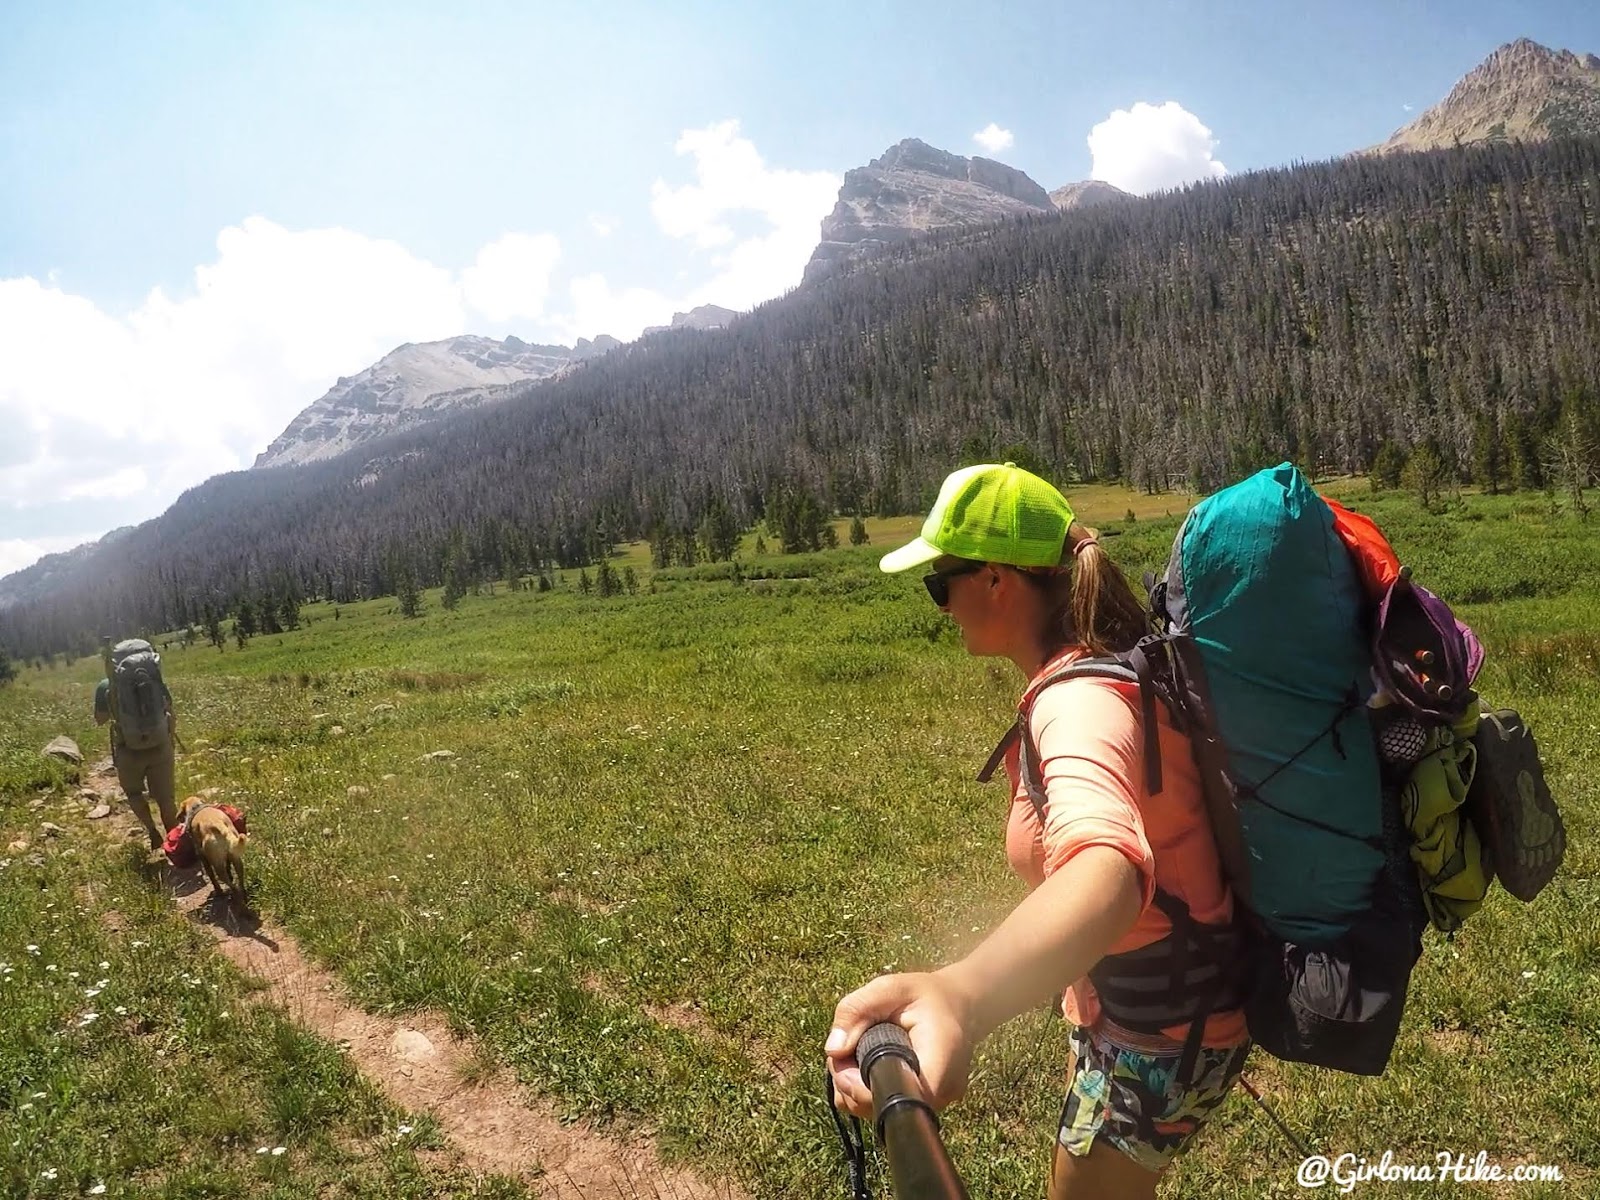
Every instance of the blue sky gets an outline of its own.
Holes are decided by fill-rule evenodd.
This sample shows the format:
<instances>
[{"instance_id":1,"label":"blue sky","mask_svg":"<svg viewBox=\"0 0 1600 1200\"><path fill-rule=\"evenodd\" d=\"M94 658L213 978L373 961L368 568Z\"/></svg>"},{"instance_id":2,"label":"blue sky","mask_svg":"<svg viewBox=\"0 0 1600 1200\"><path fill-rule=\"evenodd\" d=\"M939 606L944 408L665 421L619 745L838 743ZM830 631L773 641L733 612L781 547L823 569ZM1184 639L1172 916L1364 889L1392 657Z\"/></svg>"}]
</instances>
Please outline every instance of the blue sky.
<instances>
[{"instance_id":1,"label":"blue sky","mask_svg":"<svg viewBox=\"0 0 1600 1200\"><path fill-rule=\"evenodd\" d=\"M304 405L398 344L469 331L561 342L606 331L626 337L694 302L745 308L794 284L842 174L910 135L960 154L990 153L1051 188L1095 174L1143 187L1339 154L1380 141L1435 101L1498 45L1524 35L1558 48L1600 51L1600 7L1582 1L1370 0L1343 4L1202 0L1013 4L997 14L972 3L417 3L0 3L0 426L22 434L0 452L0 575L76 540L155 515L183 489L218 471L243 467ZM993 125L992 152L973 137Z\"/></svg>"}]
</instances>

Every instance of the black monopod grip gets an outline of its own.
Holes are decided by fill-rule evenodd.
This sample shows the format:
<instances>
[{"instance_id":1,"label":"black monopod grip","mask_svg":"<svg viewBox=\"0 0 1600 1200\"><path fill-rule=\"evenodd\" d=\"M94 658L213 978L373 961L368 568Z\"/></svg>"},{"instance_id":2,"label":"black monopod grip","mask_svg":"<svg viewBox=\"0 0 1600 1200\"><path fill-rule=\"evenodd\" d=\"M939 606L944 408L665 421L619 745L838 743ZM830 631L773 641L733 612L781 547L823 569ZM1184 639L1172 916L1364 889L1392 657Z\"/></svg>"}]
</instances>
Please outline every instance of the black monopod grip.
<instances>
[{"instance_id":1,"label":"black monopod grip","mask_svg":"<svg viewBox=\"0 0 1600 1200\"><path fill-rule=\"evenodd\" d=\"M896 1200L968 1200L968 1195L945 1150L934 1114L923 1093L918 1073L919 1065L906 1031L894 1023L880 1023L869 1028L858 1041L855 1055L863 1077L873 1097L875 1133L888 1158L891 1182Z\"/></svg>"}]
</instances>

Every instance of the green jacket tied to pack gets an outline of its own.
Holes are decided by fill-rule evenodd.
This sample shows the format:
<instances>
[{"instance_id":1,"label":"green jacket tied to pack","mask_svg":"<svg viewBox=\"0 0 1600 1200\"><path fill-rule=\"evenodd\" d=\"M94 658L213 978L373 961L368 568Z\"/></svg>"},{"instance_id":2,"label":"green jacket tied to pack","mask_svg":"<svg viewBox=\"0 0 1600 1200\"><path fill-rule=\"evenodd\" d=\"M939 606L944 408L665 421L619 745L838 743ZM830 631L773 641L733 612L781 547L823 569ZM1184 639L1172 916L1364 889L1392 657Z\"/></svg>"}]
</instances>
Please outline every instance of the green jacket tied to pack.
<instances>
[{"instance_id":1,"label":"green jacket tied to pack","mask_svg":"<svg viewBox=\"0 0 1600 1200\"><path fill-rule=\"evenodd\" d=\"M1409 856L1419 872L1422 898L1431 924L1442 933L1453 933L1482 905L1492 878L1481 839L1464 809L1477 766L1477 751L1472 738L1479 724L1479 711L1473 705L1455 725L1438 725L1428 730L1420 759L1399 793L1402 818L1410 836Z\"/></svg>"}]
</instances>

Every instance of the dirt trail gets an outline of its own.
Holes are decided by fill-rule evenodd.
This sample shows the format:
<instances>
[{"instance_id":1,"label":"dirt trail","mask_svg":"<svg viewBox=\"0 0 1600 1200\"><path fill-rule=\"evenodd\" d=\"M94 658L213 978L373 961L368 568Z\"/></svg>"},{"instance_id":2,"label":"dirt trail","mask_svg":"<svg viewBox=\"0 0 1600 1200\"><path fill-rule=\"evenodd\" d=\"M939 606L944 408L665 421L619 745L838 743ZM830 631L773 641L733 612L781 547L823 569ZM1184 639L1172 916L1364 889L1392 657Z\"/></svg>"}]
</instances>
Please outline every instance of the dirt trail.
<instances>
[{"instance_id":1,"label":"dirt trail","mask_svg":"<svg viewBox=\"0 0 1600 1200\"><path fill-rule=\"evenodd\" d=\"M503 1069L485 1080L469 1047L452 1036L443 1017L425 1011L399 1019L372 1016L349 1001L335 977L303 955L293 937L264 918L236 918L223 900L211 901L211 888L200 869L167 869L167 882L178 909L215 937L220 951L239 967L266 984L259 998L279 1006L294 1020L345 1050L358 1068L396 1104L413 1111L430 1113L471 1170L519 1176L547 1200L602 1200L614 1196L635 1200L748 1200L746 1193L726 1179L713 1183L689 1171L663 1165L649 1138L616 1141L580 1124L563 1124L548 1108L532 1101ZM112 814L103 824L112 835L145 837L122 797L109 759L91 766L84 784L111 804Z\"/></svg>"}]
</instances>

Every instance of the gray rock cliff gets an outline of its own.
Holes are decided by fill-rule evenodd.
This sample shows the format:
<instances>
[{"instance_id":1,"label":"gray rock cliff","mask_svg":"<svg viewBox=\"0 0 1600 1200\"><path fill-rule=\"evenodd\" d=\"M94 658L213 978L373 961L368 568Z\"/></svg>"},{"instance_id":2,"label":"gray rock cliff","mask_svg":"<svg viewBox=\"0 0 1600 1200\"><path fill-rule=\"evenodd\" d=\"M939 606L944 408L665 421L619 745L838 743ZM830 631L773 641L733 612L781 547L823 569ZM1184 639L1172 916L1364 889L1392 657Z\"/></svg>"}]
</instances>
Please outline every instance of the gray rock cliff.
<instances>
[{"instance_id":1,"label":"gray rock cliff","mask_svg":"<svg viewBox=\"0 0 1600 1200\"><path fill-rule=\"evenodd\" d=\"M840 266L867 256L884 247L935 231L993 223L1018 215L1056 211L1048 192L1022 172L991 159L961 157L914 139L905 139L868 164L847 172L834 210L822 221L820 241L803 275L807 282L823 277Z\"/></svg>"},{"instance_id":2,"label":"gray rock cliff","mask_svg":"<svg viewBox=\"0 0 1600 1200\"><path fill-rule=\"evenodd\" d=\"M1459 144L1492 140L1544 140L1552 137L1600 134L1600 57L1552 49L1525 38L1501 46L1456 84L1446 98L1367 153L1387 153L1444 148Z\"/></svg>"},{"instance_id":3,"label":"gray rock cliff","mask_svg":"<svg viewBox=\"0 0 1600 1200\"><path fill-rule=\"evenodd\" d=\"M574 364L619 345L615 338L580 339L576 347L529 344L513 336L500 340L465 334L445 341L403 345L356 375L340 378L331 390L300 413L255 461L256 468L283 466L331 458L364 442L499 398L512 385L550 378L570 369Z\"/></svg>"}]
</instances>

